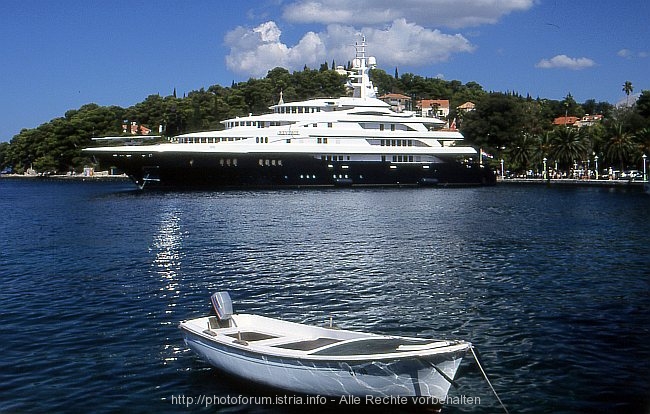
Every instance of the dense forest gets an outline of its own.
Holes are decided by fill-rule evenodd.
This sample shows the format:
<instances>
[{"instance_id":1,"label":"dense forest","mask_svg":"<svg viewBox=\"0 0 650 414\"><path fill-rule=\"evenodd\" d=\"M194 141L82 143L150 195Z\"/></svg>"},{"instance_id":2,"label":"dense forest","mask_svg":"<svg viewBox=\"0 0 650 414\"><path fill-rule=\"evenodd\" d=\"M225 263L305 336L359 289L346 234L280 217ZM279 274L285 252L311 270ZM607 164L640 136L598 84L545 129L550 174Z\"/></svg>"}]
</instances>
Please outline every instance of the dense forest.
<instances>
[{"instance_id":1,"label":"dense forest","mask_svg":"<svg viewBox=\"0 0 650 414\"><path fill-rule=\"evenodd\" d=\"M493 155L490 161L495 169L503 158L511 171L538 170L544 158L565 170L598 156L602 167L613 166L617 169L642 169L642 154L650 155L650 91L643 91L637 101L621 107L593 100L578 104L570 94L560 101L522 96L514 92L488 92L475 82L462 83L458 81L424 77L408 73L392 76L379 69L371 71L371 77L380 94L392 92L405 94L415 99L450 99L450 119L455 119L468 143ZM0 143L0 169L22 174L29 168L41 173L55 173L80 172L84 167L93 165L93 161L81 153L82 148L94 145L91 137L124 135L122 125L126 121L149 127L156 133L163 126L162 139L183 133L223 128L219 121L237 116L267 112L269 107L277 102L281 91L286 102L319 97L338 97L346 94L345 77L323 64L319 70L306 68L292 73L282 68L272 69L264 79L252 79L225 87L217 85L191 92L178 98L175 91L169 96L150 95L143 101L129 108L99 106L91 103L65 113L63 117L54 119L34 129L24 129L7 143ZM603 121L587 127L578 128L552 125L553 119L561 115L581 117L586 114L603 114ZM453 109L468 101L475 103L475 111L463 112ZM630 82L624 82L623 91L629 96L634 89Z\"/></svg>"}]
</instances>

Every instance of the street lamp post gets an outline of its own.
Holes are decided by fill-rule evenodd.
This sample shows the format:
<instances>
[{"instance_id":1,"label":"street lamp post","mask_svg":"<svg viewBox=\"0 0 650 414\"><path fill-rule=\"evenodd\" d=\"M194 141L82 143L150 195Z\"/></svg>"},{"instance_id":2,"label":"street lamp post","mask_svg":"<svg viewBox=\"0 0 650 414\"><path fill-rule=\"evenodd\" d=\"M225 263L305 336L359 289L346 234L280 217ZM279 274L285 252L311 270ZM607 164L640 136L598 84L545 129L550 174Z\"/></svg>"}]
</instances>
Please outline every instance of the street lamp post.
<instances>
[{"instance_id":1,"label":"street lamp post","mask_svg":"<svg viewBox=\"0 0 650 414\"><path fill-rule=\"evenodd\" d=\"M543 175L543 179L547 179L548 178L547 167L547 159L545 156L543 159L544 168Z\"/></svg>"},{"instance_id":2,"label":"street lamp post","mask_svg":"<svg viewBox=\"0 0 650 414\"><path fill-rule=\"evenodd\" d=\"M643 161L643 180L644 182L647 181L646 166L646 158L647 158L646 154L644 154L642 155Z\"/></svg>"},{"instance_id":3,"label":"street lamp post","mask_svg":"<svg viewBox=\"0 0 650 414\"><path fill-rule=\"evenodd\" d=\"M502 179L506 178L504 176L504 159L502 159L500 160L501 164L501 175Z\"/></svg>"},{"instance_id":4,"label":"street lamp post","mask_svg":"<svg viewBox=\"0 0 650 414\"><path fill-rule=\"evenodd\" d=\"M597 181L599 177L598 166L598 157L597 155L594 157L595 161L595 177Z\"/></svg>"}]
</instances>

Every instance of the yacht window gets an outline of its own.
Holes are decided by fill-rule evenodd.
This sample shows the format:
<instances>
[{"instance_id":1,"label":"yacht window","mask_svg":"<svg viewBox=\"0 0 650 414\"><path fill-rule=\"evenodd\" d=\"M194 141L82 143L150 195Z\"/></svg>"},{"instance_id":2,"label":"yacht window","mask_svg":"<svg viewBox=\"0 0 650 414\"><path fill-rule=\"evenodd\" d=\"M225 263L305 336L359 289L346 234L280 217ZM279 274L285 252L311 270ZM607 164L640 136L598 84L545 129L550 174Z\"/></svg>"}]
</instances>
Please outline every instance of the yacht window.
<instances>
[{"instance_id":1,"label":"yacht window","mask_svg":"<svg viewBox=\"0 0 650 414\"><path fill-rule=\"evenodd\" d=\"M395 131L395 124L391 124L391 131Z\"/></svg>"},{"instance_id":2,"label":"yacht window","mask_svg":"<svg viewBox=\"0 0 650 414\"><path fill-rule=\"evenodd\" d=\"M380 131L384 131L384 124L380 124L379 127Z\"/></svg>"},{"instance_id":3,"label":"yacht window","mask_svg":"<svg viewBox=\"0 0 650 414\"><path fill-rule=\"evenodd\" d=\"M327 128L332 128L332 122L328 122L327 126L329 127Z\"/></svg>"}]
</instances>

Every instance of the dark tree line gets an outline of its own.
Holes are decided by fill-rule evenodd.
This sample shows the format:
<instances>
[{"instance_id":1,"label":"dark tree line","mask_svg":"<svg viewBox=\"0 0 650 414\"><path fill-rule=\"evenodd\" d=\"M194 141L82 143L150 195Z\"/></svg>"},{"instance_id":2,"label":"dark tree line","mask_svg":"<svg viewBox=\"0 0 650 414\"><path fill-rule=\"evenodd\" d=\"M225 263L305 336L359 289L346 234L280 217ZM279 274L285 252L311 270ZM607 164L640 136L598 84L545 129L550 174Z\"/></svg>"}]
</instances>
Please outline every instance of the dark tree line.
<instances>
[{"instance_id":1,"label":"dark tree line","mask_svg":"<svg viewBox=\"0 0 650 414\"><path fill-rule=\"evenodd\" d=\"M398 77L386 74L383 70L374 69L371 76L380 93L397 92L419 99L450 99L451 117L456 120L468 143L492 152L498 158L506 158L511 169L528 169L542 158L555 159L566 164L595 154L622 165L636 165L642 153L650 154L649 130L650 126L650 91L644 91L635 105L618 109L607 103L590 100L578 105L569 94L563 101L526 97L513 93L487 92L476 82L448 81L406 73ZM316 97L338 97L346 94L346 77L329 68L326 62L317 70L306 68L292 73L282 68L272 69L263 79L252 79L225 87L218 85L190 92L185 97L176 97L176 90L168 96L151 95L141 102L128 108L88 104L32 129L24 129L7 143L0 143L0 167L22 173L30 167L39 172L78 172L93 162L81 153L82 148L94 145L92 137L122 135L125 120L149 127L156 133L162 126L162 139L183 133L223 128L220 121L237 116L267 112L270 105L277 104L281 91L285 102L304 100ZM587 114L604 114L605 122L592 127L566 130L552 128L552 118L565 115L578 117ZM476 111L464 113L453 109L468 101L476 103Z\"/></svg>"}]
</instances>

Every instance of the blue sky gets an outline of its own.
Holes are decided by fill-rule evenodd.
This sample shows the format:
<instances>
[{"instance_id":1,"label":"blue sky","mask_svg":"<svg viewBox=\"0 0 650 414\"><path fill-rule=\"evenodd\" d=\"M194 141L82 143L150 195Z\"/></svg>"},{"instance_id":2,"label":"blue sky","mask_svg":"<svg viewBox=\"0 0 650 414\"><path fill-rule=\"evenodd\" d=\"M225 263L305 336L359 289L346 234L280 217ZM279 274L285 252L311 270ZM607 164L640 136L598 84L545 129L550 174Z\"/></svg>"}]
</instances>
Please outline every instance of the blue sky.
<instances>
[{"instance_id":1,"label":"blue sky","mask_svg":"<svg viewBox=\"0 0 650 414\"><path fill-rule=\"evenodd\" d=\"M590 99L615 103L625 98L621 85L631 80L635 93L650 89L650 2L638 0L354 0L248 0L232 1L202 0L60 0L1 0L0 5L0 141L8 141L23 128L33 128L86 103L128 107L153 94L170 95L175 87L179 95L215 84L230 86L232 82L263 76L276 65L299 71L306 65L316 69L324 62L345 63L353 57L355 35L362 31L367 37L369 54L377 57L378 67L390 74L409 72L424 76L479 83L488 91L511 91L559 100L571 93L578 103Z\"/></svg>"}]
</instances>

